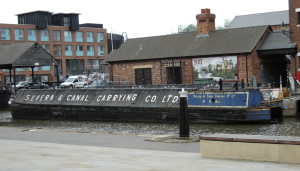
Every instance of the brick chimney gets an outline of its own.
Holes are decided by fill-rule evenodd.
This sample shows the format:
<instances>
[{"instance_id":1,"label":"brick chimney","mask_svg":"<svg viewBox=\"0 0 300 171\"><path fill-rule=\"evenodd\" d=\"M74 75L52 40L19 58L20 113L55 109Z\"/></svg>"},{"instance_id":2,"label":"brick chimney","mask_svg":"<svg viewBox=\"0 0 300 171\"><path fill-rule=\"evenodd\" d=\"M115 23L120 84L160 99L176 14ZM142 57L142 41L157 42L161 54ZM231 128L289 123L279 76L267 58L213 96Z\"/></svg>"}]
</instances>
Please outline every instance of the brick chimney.
<instances>
[{"instance_id":1,"label":"brick chimney","mask_svg":"<svg viewBox=\"0 0 300 171\"><path fill-rule=\"evenodd\" d=\"M207 8L205 9L201 9L201 14L197 14L196 16L197 22L197 31L198 35L201 34L207 34L211 31L215 30L215 18L216 18L215 14L211 14L210 11L211 10Z\"/></svg>"}]
</instances>

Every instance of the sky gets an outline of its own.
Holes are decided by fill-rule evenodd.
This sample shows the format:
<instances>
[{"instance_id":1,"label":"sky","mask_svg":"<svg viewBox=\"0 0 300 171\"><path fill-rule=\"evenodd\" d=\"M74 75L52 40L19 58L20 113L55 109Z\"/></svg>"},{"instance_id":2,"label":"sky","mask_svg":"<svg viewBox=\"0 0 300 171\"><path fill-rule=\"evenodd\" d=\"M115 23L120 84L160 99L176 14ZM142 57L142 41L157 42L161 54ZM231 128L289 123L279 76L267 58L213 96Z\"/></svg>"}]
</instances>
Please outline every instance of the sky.
<instances>
[{"instance_id":1,"label":"sky","mask_svg":"<svg viewBox=\"0 0 300 171\"><path fill-rule=\"evenodd\" d=\"M18 14L40 10L41 11L47 11L55 13L79 13L79 23L94 23L103 24L103 27L106 28L108 33L122 34L129 39L134 38L156 36L176 33L179 25L183 25L196 24L196 15L201 13L201 9L209 8L212 13L216 15L216 27L223 26L226 19L233 20L235 16L278 11L288 10L288 0L253 0L249 1L241 0L160 0L80 0L47 0L43 1L39 0L5 0L0 3L1 7L0 14L0 23L11 24L17 24L17 18L16 14Z\"/></svg>"}]
</instances>

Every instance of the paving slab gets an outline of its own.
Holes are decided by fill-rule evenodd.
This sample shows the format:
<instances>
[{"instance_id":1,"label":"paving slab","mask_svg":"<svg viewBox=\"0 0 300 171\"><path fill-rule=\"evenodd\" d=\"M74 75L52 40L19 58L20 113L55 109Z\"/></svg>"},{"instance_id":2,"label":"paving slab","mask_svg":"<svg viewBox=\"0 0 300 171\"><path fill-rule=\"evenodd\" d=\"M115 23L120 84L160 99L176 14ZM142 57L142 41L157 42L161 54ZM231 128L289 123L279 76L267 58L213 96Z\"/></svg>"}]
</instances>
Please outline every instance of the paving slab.
<instances>
[{"instance_id":1,"label":"paving slab","mask_svg":"<svg viewBox=\"0 0 300 171\"><path fill-rule=\"evenodd\" d=\"M227 160L219 159L201 158L199 142L183 143L170 143L145 141L145 139L167 136L170 135L145 135L97 133L83 133L71 131L45 130L32 130L28 129L0 127L0 170L11 171L20 170L24 171L57 170L65 171L90 170L143 170L147 171L160 170L192 170L215 171L255 171L259 170L286 171L300 170L300 165L296 164L292 164L265 162L258 162L239 160Z\"/></svg>"}]
</instances>

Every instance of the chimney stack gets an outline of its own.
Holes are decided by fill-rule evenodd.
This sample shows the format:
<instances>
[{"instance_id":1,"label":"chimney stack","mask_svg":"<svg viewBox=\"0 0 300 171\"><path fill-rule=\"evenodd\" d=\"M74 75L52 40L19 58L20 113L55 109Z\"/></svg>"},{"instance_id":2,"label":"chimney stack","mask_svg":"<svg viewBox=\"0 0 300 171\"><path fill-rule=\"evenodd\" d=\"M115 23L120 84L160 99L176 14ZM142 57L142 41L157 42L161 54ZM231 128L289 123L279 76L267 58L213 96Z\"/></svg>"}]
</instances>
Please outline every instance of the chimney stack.
<instances>
[{"instance_id":1,"label":"chimney stack","mask_svg":"<svg viewBox=\"0 0 300 171\"><path fill-rule=\"evenodd\" d=\"M210 9L206 8L205 9L201 9L201 14L197 14L196 16L197 22L197 31L198 35L201 34L207 34L211 31L215 30L215 18L216 18L215 14L211 14L210 11Z\"/></svg>"}]
</instances>

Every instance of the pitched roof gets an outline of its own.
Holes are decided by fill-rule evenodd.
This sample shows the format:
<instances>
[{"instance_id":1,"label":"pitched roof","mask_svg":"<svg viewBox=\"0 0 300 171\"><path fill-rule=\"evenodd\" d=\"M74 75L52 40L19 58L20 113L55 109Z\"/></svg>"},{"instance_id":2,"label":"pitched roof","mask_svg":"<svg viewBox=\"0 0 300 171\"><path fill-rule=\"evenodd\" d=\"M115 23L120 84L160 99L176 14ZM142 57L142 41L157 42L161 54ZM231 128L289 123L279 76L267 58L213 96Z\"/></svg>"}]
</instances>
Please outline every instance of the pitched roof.
<instances>
[{"instance_id":1,"label":"pitched roof","mask_svg":"<svg viewBox=\"0 0 300 171\"><path fill-rule=\"evenodd\" d=\"M227 27L228 28L233 28L250 27L254 26L271 25L271 26L276 25L281 25L283 21L284 24L289 24L289 10L284 10L286 11L281 11L264 13L252 14L248 15L244 15L236 16Z\"/></svg>"},{"instance_id":2,"label":"pitched roof","mask_svg":"<svg viewBox=\"0 0 300 171\"><path fill-rule=\"evenodd\" d=\"M277 51L280 51L284 53L295 53L296 51L297 43L295 42L290 42L290 37L286 33L280 32L269 32L266 37L262 42L261 44L257 49L257 51L261 54L265 54L280 53Z\"/></svg>"},{"instance_id":3,"label":"pitched roof","mask_svg":"<svg viewBox=\"0 0 300 171\"><path fill-rule=\"evenodd\" d=\"M9 69L13 67L24 67L37 66L41 66L58 65L58 63L51 54L48 53L42 46L37 43L33 43L31 42L29 43L25 43L9 45L0 45L0 68L3 69Z\"/></svg>"},{"instance_id":4,"label":"pitched roof","mask_svg":"<svg viewBox=\"0 0 300 171\"><path fill-rule=\"evenodd\" d=\"M106 57L107 62L111 62L131 60L136 60L157 59L179 57L208 56L221 55L234 54L247 53L251 53L263 35L269 28L269 26L259 26L257 27L253 27L233 29L228 29L211 31L208 35L198 35L194 33L186 34L180 34L161 36L151 37L132 39L128 39L119 49L112 52Z\"/></svg>"}]
</instances>

